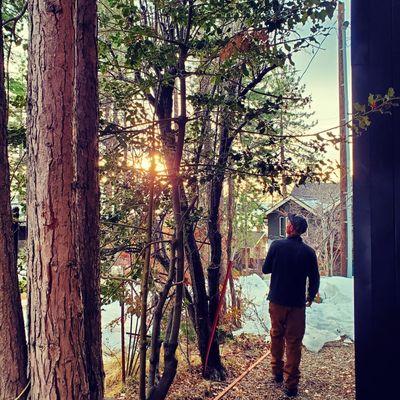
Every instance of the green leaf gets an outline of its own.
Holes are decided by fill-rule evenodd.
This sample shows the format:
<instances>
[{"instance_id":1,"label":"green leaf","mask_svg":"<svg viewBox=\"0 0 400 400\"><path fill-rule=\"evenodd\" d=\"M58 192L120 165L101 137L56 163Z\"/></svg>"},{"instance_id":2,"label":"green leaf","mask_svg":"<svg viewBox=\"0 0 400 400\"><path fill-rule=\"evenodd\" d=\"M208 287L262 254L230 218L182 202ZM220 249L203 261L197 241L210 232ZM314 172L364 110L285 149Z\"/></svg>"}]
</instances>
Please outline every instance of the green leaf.
<instances>
[{"instance_id":1,"label":"green leaf","mask_svg":"<svg viewBox=\"0 0 400 400\"><path fill-rule=\"evenodd\" d=\"M389 98L393 98L395 96L395 92L394 88L390 87L387 92L387 94Z\"/></svg>"}]
</instances>

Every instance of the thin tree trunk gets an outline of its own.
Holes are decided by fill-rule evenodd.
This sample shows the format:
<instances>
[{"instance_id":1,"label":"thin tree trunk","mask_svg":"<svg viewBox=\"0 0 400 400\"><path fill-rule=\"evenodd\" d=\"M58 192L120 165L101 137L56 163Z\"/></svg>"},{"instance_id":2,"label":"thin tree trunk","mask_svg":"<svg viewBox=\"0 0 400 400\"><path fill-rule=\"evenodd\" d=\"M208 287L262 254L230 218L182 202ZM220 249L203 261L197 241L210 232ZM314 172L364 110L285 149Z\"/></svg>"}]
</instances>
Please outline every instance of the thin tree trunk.
<instances>
[{"instance_id":1,"label":"thin tree trunk","mask_svg":"<svg viewBox=\"0 0 400 400\"><path fill-rule=\"evenodd\" d=\"M186 101L186 79L184 75L185 67L185 62L187 55L186 50L181 49L179 57L180 83L180 115L178 123L178 133L176 139L171 127L171 121L173 101L173 82L164 84L161 94L158 112L160 119L169 120L161 126L162 140L165 150L165 156L172 189L172 206L174 215L175 227L176 265L175 276L175 297L170 329L167 333L164 343L164 370L161 378L150 394L149 400L161 400L165 398L176 374L178 362L176 356L176 350L178 346L179 333L181 321L183 296L184 263L185 259L184 242L184 229L187 210L185 206L185 196L182 179L180 175L180 166L182 158L185 139L187 118Z\"/></svg>"},{"instance_id":2,"label":"thin tree trunk","mask_svg":"<svg viewBox=\"0 0 400 400\"><path fill-rule=\"evenodd\" d=\"M228 189L227 212L227 222L228 226L227 233L227 243L226 248L227 258L228 262L233 262L232 246L233 238L233 231L234 209L234 181L231 173L228 177ZM234 280L232 274L229 276L229 280L231 303L232 310L236 310L238 306L237 301L236 291L234 285ZM236 318L234 323L237 324Z\"/></svg>"},{"instance_id":3,"label":"thin tree trunk","mask_svg":"<svg viewBox=\"0 0 400 400\"><path fill-rule=\"evenodd\" d=\"M148 297L151 255L154 205L154 192L155 166L154 153L151 156L151 163L149 187L149 206L147 220L146 246L145 254L145 258L142 272L141 287L141 302L140 325L140 345L139 390L140 400L146 400L146 364L147 342L147 309Z\"/></svg>"},{"instance_id":4,"label":"thin tree trunk","mask_svg":"<svg viewBox=\"0 0 400 400\"><path fill-rule=\"evenodd\" d=\"M164 343L164 370L160 380L149 396L149 400L161 400L165 399L169 389L175 377L178 363L176 356L176 350L178 346L178 342L181 319L182 312L183 290L184 266L184 241L183 218L185 218L182 212L180 187L178 173L179 175L179 168L176 174L172 172L174 176L171 178L173 189L173 205L175 220L177 224L175 236L176 254L175 286L176 284L174 306L172 315L170 331L166 336Z\"/></svg>"},{"instance_id":5,"label":"thin tree trunk","mask_svg":"<svg viewBox=\"0 0 400 400\"><path fill-rule=\"evenodd\" d=\"M76 209L78 221L78 264L82 270L86 358L86 362L91 400L101 400L104 396L104 372L102 356L101 310L100 287L99 240L100 197L98 164L99 160L98 139L99 113L98 107L97 46L97 9L96 0L76 0L75 39L75 109L76 115L75 119Z\"/></svg>"},{"instance_id":6,"label":"thin tree trunk","mask_svg":"<svg viewBox=\"0 0 400 400\"><path fill-rule=\"evenodd\" d=\"M195 326L197 337L198 347L202 362L204 366L206 356L208 339L210 332L210 327L208 315L208 297L207 293L204 273L200 255L195 237L193 225L191 222L187 222L185 228L185 240L186 256L189 267L191 278L193 294L193 302L195 313Z\"/></svg>"},{"instance_id":7,"label":"thin tree trunk","mask_svg":"<svg viewBox=\"0 0 400 400\"><path fill-rule=\"evenodd\" d=\"M226 239L225 242L225 250L224 247L224 242L223 237L226 236L226 232L223 231L224 223L224 218L225 212L219 213L218 222L219 229L221 236L221 254L220 275L220 279L219 286L222 287L224 282L227 278L228 268L228 261L226 258ZM225 293L221 301L221 307L220 316L225 315L227 310L226 294ZM223 192L223 187L221 193L219 209L224 210L225 208Z\"/></svg>"},{"instance_id":8,"label":"thin tree trunk","mask_svg":"<svg viewBox=\"0 0 400 400\"><path fill-rule=\"evenodd\" d=\"M169 271L171 260L166 254L165 250L156 242L155 247L154 256L161 265L165 270L165 271L169 273ZM194 329L196 329L195 311L192 297L187 287L185 285L184 289L184 293L186 304L188 311L189 317L192 323ZM158 237L162 240L162 234Z\"/></svg>"},{"instance_id":9,"label":"thin tree trunk","mask_svg":"<svg viewBox=\"0 0 400 400\"><path fill-rule=\"evenodd\" d=\"M126 381L126 364L125 353L126 355L125 348L125 305L123 297L120 301L121 329L121 380L124 385L125 385Z\"/></svg>"},{"instance_id":10,"label":"thin tree trunk","mask_svg":"<svg viewBox=\"0 0 400 400\"><path fill-rule=\"evenodd\" d=\"M208 270L209 302L209 323L212 324L218 310L219 296L219 288L222 252L222 242L219 225L219 208L225 174L224 173L227 165L229 150L233 140L229 136L229 130L227 124L224 124L221 130L220 144L217 165L217 171L214 176L211 185L209 205L208 232L211 248L211 261ZM221 380L225 379L225 371L220 358L218 340L218 334L216 331L212 344L211 356L206 370L211 369L208 373L211 374L211 378L215 380Z\"/></svg>"},{"instance_id":11,"label":"thin tree trunk","mask_svg":"<svg viewBox=\"0 0 400 400\"><path fill-rule=\"evenodd\" d=\"M12 215L10 199L10 182L7 143L7 106L5 90L3 39L2 29L0 26L0 255L0 363L2 367L0 373L0 400L14 399L21 394L27 383L27 350L21 302L18 283L17 268L15 256L16 251L13 240L12 227ZM2 1L0 0L0 21L2 21Z\"/></svg>"},{"instance_id":12,"label":"thin tree trunk","mask_svg":"<svg viewBox=\"0 0 400 400\"><path fill-rule=\"evenodd\" d=\"M75 61L74 4L66 0L61 0L56 3L42 0L32 0L29 5L31 29L29 55L28 144L29 175L28 182L28 241L29 319L31 396L32 400L52 399L75 400L90 399L86 356L84 314L82 294L82 277L80 243L79 216L76 212L76 178L74 148L74 65Z\"/></svg>"},{"instance_id":13,"label":"thin tree trunk","mask_svg":"<svg viewBox=\"0 0 400 400\"><path fill-rule=\"evenodd\" d=\"M175 243L171 242L171 255L167 280L159 296L157 304L154 313L151 341L150 367L149 376L149 395L151 395L156 383L156 379L159 372L159 366L160 352L162 341L160 338L162 317L165 304L167 300L169 292L172 286L175 275Z\"/></svg>"}]
</instances>

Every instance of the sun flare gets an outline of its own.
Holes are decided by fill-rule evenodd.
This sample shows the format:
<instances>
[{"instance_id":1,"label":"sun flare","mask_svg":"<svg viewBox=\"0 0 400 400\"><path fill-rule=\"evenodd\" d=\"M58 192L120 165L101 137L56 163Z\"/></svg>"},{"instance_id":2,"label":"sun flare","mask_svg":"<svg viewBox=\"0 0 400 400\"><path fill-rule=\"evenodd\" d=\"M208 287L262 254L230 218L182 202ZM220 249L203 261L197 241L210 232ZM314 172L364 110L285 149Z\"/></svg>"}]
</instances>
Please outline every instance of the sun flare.
<instances>
[{"instance_id":1,"label":"sun flare","mask_svg":"<svg viewBox=\"0 0 400 400\"><path fill-rule=\"evenodd\" d=\"M164 161L157 153L154 157L155 161L155 169L157 173L160 173L165 171L165 166ZM152 161L150 156L146 155L141 158L140 163L140 168L145 171L149 171L151 167Z\"/></svg>"}]
</instances>

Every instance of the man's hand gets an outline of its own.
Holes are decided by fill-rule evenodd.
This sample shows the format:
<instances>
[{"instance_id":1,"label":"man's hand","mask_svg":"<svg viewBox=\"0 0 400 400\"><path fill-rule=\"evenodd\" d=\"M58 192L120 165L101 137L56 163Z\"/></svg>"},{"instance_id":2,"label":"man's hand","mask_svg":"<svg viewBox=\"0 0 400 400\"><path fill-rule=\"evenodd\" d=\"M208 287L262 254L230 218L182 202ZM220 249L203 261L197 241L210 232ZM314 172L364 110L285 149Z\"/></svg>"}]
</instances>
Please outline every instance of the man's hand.
<instances>
[{"instance_id":1,"label":"man's hand","mask_svg":"<svg viewBox=\"0 0 400 400\"><path fill-rule=\"evenodd\" d=\"M306 307L311 307L311 306L313 302L312 300L308 299L306 303Z\"/></svg>"}]
</instances>

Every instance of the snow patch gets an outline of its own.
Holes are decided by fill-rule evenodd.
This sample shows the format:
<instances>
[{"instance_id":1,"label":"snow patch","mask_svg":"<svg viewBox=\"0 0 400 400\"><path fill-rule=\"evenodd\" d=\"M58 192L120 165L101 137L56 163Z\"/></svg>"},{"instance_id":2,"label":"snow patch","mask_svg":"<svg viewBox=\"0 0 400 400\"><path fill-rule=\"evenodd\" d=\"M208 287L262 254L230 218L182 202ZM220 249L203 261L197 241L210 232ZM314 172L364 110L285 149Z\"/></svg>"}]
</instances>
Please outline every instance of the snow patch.
<instances>
[{"instance_id":1,"label":"snow patch","mask_svg":"<svg viewBox=\"0 0 400 400\"><path fill-rule=\"evenodd\" d=\"M121 346L121 326L120 322L121 310L120 305L118 301L102 306L101 316L102 320L101 322L102 328L102 337L103 347L107 350L119 351ZM129 318L128 318L127 327L129 322Z\"/></svg>"},{"instance_id":2,"label":"snow patch","mask_svg":"<svg viewBox=\"0 0 400 400\"><path fill-rule=\"evenodd\" d=\"M317 352L328 342L338 340L343 336L352 341L354 340L354 308L353 279L340 277L321 277L320 294L323 303L315 303L309 308L307 308L307 321L306 332L303 341L304 346L310 351ZM266 335L268 334L271 324L269 316L267 295L269 290L269 276L263 280L259 275L253 275L240 277L236 282L237 288L242 293L242 297L244 301L244 308L243 323L241 328L234 333L239 336L242 333Z\"/></svg>"}]
</instances>

